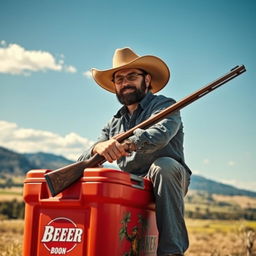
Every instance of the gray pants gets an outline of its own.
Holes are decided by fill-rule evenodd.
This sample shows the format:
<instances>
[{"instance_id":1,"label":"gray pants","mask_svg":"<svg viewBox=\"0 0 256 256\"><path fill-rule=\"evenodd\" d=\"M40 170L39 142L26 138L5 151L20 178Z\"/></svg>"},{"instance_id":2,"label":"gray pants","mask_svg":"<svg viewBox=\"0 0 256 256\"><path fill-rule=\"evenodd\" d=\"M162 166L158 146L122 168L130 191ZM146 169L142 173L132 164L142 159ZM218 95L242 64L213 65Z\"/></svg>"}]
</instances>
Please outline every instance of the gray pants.
<instances>
[{"instance_id":1,"label":"gray pants","mask_svg":"<svg viewBox=\"0 0 256 256\"><path fill-rule=\"evenodd\" d=\"M151 166L146 176L146 177L150 179L153 185L156 205L156 218L159 235L159 241L157 253L158 256L164 256L170 254L181 254L185 252L189 244L187 231L184 220L184 201L183 199L186 194L190 180L190 175L180 163L173 159L168 157L163 157L157 159Z\"/></svg>"}]
</instances>

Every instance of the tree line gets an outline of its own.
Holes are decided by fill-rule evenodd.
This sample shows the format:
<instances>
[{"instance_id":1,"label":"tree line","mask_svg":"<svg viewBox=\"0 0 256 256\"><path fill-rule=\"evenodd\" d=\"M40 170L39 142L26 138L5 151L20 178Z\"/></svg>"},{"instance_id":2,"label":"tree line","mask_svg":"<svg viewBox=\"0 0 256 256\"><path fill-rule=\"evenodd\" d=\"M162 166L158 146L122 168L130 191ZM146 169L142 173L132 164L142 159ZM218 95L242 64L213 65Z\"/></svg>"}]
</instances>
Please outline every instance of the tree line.
<instances>
[{"instance_id":1,"label":"tree line","mask_svg":"<svg viewBox=\"0 0 256 256\"><path fill-rule=\"evenodd\" d=\"M247 220L256 220L256 209L252 208L243 209L232 211L224 211L226 212L210 210L212 209L211 208L201 209L200 207L196 207L195 210L186 210L185 213L185 217L195 219L202 219L231 220L238 220L242 219Z\"/></svg>"},{"instance_id":2,"label":"tree line","mask_svg":"<svg viewBox=\"0 0 256 256\"><path fill-rule=\"evenodd\" d=\"M237 220L241 219L248 220L256 220L256 209L252 208L242 209L241 210L229 211L222 212L218 211L213 211L210 207L205 209L198 207L197 207L193 210L186 210L185 213L185 217L195 219L205 219L228 220ZM14 199L10 201L4 201L0 202L0 219L23 219L24 217L25 205L23 201L19 201L15 199Z\"/></svg>"},{"instance_id":3,"label":"tree line","mask_svg":"<svg viewBox=\"0 0 256 256\"><path fill-rule=\"evenodd\" d=\"M25 204L23 201L19 201L15 199L14 199L10 201L1 201L0 204L0 219L22 219L24 218L24 214Z\"/></svg>"}]
</instances>

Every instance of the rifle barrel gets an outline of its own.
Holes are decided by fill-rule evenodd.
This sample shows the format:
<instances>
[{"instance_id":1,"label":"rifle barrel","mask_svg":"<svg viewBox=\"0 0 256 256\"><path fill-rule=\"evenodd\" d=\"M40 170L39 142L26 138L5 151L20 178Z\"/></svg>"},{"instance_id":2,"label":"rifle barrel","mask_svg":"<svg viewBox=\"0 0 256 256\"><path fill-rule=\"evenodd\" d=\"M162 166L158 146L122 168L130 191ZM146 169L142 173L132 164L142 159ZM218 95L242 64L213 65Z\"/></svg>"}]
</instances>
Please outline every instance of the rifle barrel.
<instances>
[{"instance_id":1,"label":"rifle barrel","mask_svg":"<svg viewBox=\"0 0 256 256\"><path fill-rule=\"evenodd\" d=\"M157 114L153 116L139 124L127 131L117 135L113 137L119 142L122 142L130 137L137 128L145 129L165 118L172 113L181 109L188 105L224 84L246 71L245 67L246 66L243 65L234 67L231 71L207 85L195 92L163 110ZM106 161L104 157L99 155L100 154L95 154L94 156L87 160L75 163L72 164L45 174L46 181L50 190L51 194L54 196L61 192L83 176L84 169L92 167L96 167L100 164Z\"/></svg>"}]
</instances>

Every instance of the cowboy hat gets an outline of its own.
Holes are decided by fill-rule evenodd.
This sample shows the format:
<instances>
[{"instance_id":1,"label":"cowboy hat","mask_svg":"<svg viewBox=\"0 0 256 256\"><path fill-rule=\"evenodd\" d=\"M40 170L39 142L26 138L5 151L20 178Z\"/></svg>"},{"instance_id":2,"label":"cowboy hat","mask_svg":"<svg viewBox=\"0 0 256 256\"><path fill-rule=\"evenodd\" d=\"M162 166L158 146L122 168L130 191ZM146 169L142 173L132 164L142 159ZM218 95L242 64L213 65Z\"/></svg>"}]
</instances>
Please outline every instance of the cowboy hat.
<instances>
[{"instance_id":1,"label":"cowboy hat","mask_svg":"<svg viewBox=\"0 0 256 256\"><path fill-rule=\"evenodd\" d=\"M162 89L167 83L170 76L170 72L168 66L159 58L151 55L141 56L137 55L131 48L127 48L116 49L113 58L113 65L112 69L104 70L98 70L94 68L92 70L92 75L95 81L103 88L115 94L115 87L112 81L114 73L122 69L135 68L144 70L151 75L152 80L151 81L152 93L155 93Z\"/></svg>"}]
</instances>

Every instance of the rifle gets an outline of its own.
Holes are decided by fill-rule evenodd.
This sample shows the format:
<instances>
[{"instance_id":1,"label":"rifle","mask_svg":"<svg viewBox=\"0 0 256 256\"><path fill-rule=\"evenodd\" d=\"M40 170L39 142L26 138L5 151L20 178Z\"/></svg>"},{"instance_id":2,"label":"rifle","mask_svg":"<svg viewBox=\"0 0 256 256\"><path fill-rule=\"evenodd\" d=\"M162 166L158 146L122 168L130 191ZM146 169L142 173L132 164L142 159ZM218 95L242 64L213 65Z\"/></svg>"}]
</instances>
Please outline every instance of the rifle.
<instances>
[{"instance_id":1,"label":"rifle","mask_svg":"<svg viewBox=\"0 0 256 256\"><path fill-rule=\"evenodd\" d=\"M190 95L163 110L162 111L139 124L127 131L112 137L121 143L130 137L137 128L144 129L149 127L163 119L172 113L181 109L198 99L224 84L239 75L246 71L244 65L234 67L234 68L228 73L207 85ZM67 188L83 176L84 169L98 166L106 161L104 157L98 154L94 154L90 159L83 161L77 162L50 172L45 174L46 181L51 193L53 197Z\"/></svg>"}]
</instances>

